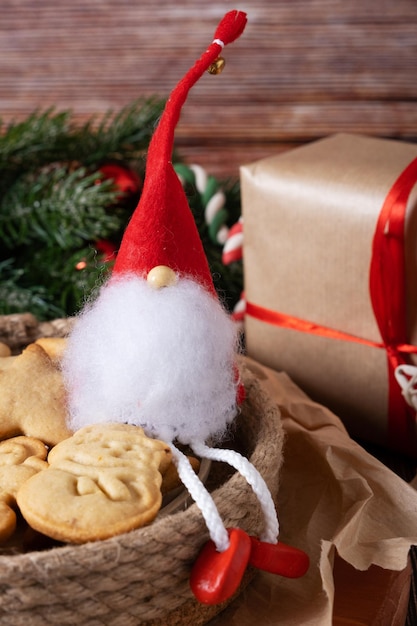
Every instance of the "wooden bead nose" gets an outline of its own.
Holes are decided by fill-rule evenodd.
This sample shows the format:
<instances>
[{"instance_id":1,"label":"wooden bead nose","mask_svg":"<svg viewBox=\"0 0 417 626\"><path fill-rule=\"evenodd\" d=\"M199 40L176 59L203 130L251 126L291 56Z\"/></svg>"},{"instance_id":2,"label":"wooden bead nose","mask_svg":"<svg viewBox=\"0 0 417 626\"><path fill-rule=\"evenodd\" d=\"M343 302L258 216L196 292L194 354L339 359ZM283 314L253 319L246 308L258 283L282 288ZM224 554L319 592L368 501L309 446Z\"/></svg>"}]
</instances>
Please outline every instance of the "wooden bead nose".
<instances>
[{"instance_id":1,"label":"wooden bead nose","mask_svg":"<svg viewBox=\"0 0 417 626\"><path fill-rule=\"evenodd\" d=\"M177 282L177 276L175 272L169 267L164 265L159 265L161 266L156 266L149 271L147 275L147 280L150 285L156 289L167 287L173 285Z\"/></svg>"}]
</instances>

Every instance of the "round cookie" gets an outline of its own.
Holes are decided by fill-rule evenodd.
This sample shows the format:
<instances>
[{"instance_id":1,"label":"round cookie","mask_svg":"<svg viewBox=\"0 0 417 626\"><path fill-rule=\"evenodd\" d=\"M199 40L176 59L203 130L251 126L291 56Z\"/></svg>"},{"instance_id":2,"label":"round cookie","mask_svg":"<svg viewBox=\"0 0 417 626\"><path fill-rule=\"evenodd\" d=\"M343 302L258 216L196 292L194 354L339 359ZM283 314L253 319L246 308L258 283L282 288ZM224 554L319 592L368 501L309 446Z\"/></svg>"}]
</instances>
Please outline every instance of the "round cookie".
<instances>
[{"instance_id":1,"label":"round cookie","mask_svg":"<svg viewBox=\"0 0 417 626\"><path fill-rule=\"evenodd\" d=\"M173 460L169 446L160 440L148 438L140 427L123 424L96 424L79 430L71 437L56 445L49 453L49 467L24 483L17 494L17 501L22 514L32 528L59 541L81 543L103 539L149 524L158 513L162 500L161 490L162 474Z\"/></svg>"},{"instance_id":2,"label":"round cookie","mask_svg":"<svg viewBox=\"0 0 417 626\"><path fill-rule=\"evenodd\" d=\"M161 491L163 495L167 495L166 494L182 485L181 479L180 479L176 465L172 461L166 470L166 471L162 473L162 478ZM200 468L200 462L196 457L187 456L188 459L192 468L197 475Z\"/></svg>"}]
</instances>

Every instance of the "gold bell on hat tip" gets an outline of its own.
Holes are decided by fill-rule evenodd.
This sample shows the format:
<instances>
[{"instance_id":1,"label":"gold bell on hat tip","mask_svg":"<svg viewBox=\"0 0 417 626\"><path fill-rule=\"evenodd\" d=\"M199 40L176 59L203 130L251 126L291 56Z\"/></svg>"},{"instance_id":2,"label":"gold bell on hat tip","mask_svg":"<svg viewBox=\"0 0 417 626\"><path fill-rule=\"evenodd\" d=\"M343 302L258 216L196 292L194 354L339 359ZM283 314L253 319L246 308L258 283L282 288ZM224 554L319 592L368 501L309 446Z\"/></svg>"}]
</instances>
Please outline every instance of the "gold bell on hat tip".
<instances>
[{"instance_id":1,"label":"gold bell on hat tip","mask_svg":"<svg viewBox=\"0 0 417 626\"><path fill-rule=\"evenodd\" d=\"M212 75L216 75L220 74L223 70L225 66L225 59L222 57L218 57L209 67L207 71Z\"/></svg>"}]
</instances>

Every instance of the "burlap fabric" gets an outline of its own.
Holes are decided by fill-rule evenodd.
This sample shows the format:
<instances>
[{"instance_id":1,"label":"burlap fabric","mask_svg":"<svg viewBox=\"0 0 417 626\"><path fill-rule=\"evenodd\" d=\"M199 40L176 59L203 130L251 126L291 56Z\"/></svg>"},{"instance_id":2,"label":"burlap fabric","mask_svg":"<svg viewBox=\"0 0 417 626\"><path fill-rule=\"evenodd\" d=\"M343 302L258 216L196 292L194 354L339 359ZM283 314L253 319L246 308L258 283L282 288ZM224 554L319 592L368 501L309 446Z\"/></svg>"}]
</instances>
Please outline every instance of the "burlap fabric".
<instances>
[{"instance_id":1,"label":"burlap fabric","mask_svg":"<svg viewBox=\"0 0 417 626\"><path fill-rule=\"evenodd\" d=\"M202 546L208 540L208 533L199 509L193 504L187 509L165 517L161 517L147 527L103 541L76 546L69 545L36 552L0 556L0 626L62 626L67 625L104 626L175 626L179 625L196 626L206 623L225 606L206 607L196 602L189 588L190 568ZM279 408L268 397L242 358L239 364L247 395L231 434L232 445L246 455L262 474L273 494L277 493L283 437ZM262 530L263 520L257 499L244 479L237 473L227 474L212 467L213 475L209 479L214 499L226 526L239 526L249 533L256 535ZM243 584L247 583L251 576L250 570Z\"/></svg>"}]
</instances>

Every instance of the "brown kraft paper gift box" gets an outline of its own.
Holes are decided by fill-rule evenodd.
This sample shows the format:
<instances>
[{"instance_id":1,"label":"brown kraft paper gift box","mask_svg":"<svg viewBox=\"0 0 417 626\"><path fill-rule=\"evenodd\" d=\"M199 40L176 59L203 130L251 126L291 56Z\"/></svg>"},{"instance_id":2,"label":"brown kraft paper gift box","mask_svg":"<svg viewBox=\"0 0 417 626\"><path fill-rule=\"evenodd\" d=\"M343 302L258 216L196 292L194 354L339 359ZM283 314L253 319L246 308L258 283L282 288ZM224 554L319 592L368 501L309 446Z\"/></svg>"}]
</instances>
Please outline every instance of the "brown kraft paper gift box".
<instances>
[{"instance_id":1,"label":"brown kraft paper gift box","mask_svg":"<svg viewBox=\"0 0 417 626\"><path fill-rule=\"evenodd\" d=\"M417 344L417 190L414 184L417 180L417 144L346 134L338 134L241 168L242 211L244 222L244 268L247 311L245 318L246 345L249 356L274 369L286 372L312 398L327 406L343 420L351 435L416 456L415 410L405 403L398 384L391 380L395 368L396 350L389 367L390 349L377 321L370 285L371 265L380 278L387 306L400 299L404 308L404 337L395 340L395 344L406 344L411 352ZM398 271L389 249L383 265L373 246L376 228L387 198L407 186L411 189L405 195L402 252L402 270L389 281L385 275ZM417 363L416 355L400 352L406 363ZM388 227L382 224L380 236L385 246ZM404 298L395 293L402 284Z\"/></svg>"}]
</instances>

